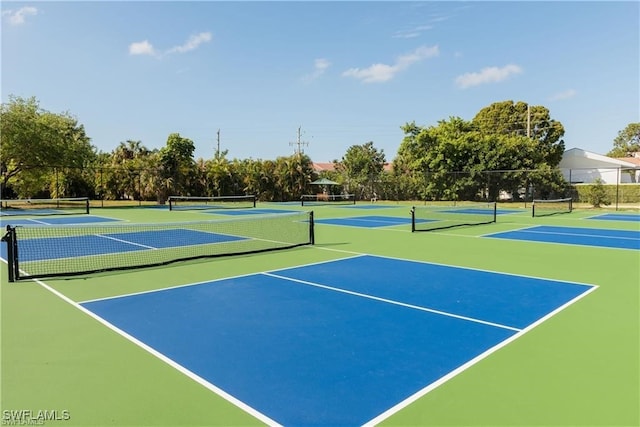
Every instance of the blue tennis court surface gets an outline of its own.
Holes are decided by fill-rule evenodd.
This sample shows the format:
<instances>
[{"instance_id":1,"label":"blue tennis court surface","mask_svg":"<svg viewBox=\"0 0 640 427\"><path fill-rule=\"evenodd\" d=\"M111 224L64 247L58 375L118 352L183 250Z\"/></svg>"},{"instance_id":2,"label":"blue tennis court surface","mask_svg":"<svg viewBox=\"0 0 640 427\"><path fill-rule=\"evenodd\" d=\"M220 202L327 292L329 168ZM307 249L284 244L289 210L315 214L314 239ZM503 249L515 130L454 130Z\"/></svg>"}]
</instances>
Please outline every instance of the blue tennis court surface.
<instances>
[{"instance_id":1,"label":"blue tennis court surface","mask_svg":"<svg viewBox=\"0 0 640 427\"><path fill-rule=\"evenodd\" d=\"M0 210L0 216L14 216L37 215L47 215L66 214L67 212L63 210L50 208L30 208L28 209L14 209Z\"/></svg>"},{"instance_id":2,"label":"blue tennis court surface","mask_svg":"<svg viewBox=\"0 0 640 427\"><path fill-rule=\"evenodd\" d=\"M402 206L386 205L379 205L375 204L361 205L356 204L354 205L345 205L339 206L343 208L360 209L365 209L363 210L372 209L380 209L397 208Z\"/></svg>"},{"instance_id":3,"label":"blue tennis court surface","mask_svg":"<svg viewBox=\"0 0 640 427\"><path fill-rule=\"evenodd\" d=\"M228 215L246 215L269 214L273 214L286 213L297 212L297 211L277 209L257 208L252 208L248 209L225 209L204 211L203 213L213 214Z\"/></svg>"},{"instance_id":4,"label":"blue tennis court surface","mask_svg":"<svg viewBox=\"0 0 640 427\"><path fill-rule=\"evenodd\" d=\"M211 390L221 390L263 416L263 421L285 425L362 425L413 396L424 394L455 370L485 357L534 325L595 289L589 285L555 281L372 256L358 257L138 294L85 302L81 305L125 333L184 368Z\"/></svg>"},{"instance_id":5,"label":"blue tennis court surface","mask_svg":"<svg viewBox=\"0 0 640 427\"><path fill-rule=\"evenodd\" d=\"M541 242L603 247L611 248L630 249L640 250L640 231L603 229L551 226L537 226L528 228L517 230L486 235L484 237L508 239Z\"/></svg>"},{"instance_id":6,"label":"blue tennis court surface","mask_svg":"<svg viewBox=\"0 0 640 427\"><path fill-rule=\"evenodd\" d=\"M0 219L0 224L4 227L7 225L19 226L17 225L62 225L83 224L107 222L117 222L121 220L111 218L86 215L74 217L70 216L54 217L28 218L24 218L16 219L12 218Z\"/></svg>"},{"instance_id":7,"label":"blue tennis court surface","mask_svg":"<svg viewBox=\"0 0 640 427\"><path fill-rule=\"evenodd\" d=\"M355 227L372 228L385 227L406 224L411 224L411 218L407 218L386 216L373 216L362 216L352 217L336 218L316 219L313 221L317 224L324 224ZM426 222L426 220L421 220L421 222Z\"/></svg>"},{"instance_id":8,"label":"blue tennis court surface","mask_svg":"<svg viewBox=\"0 0 640 427\"><path fill-rule=\"evenodd\" d=\"M103 255L148 250L154 250L175 247L221 243L247 239L242 237L184 229L168 229L164 230L119 233L113 233L73 236L27 239L21 241L22 251L20 255L20 261L35 261L96 255ZM0 253L3 259L7 260L6 244L1 244ZM62 252L59 248L66 248Z\"/></svg>"},{"instance_id":9,"label":"blue tennis court surface","mask_svg":"<svg viewBox=\"0 0 640 427\"><path fill-rule=\"evenodd\" d=\"M640 215L636 214L604 214L586 218L589 219L599 220L620 221L625 221L640 222Z\"/></svg>"}]
</instances>

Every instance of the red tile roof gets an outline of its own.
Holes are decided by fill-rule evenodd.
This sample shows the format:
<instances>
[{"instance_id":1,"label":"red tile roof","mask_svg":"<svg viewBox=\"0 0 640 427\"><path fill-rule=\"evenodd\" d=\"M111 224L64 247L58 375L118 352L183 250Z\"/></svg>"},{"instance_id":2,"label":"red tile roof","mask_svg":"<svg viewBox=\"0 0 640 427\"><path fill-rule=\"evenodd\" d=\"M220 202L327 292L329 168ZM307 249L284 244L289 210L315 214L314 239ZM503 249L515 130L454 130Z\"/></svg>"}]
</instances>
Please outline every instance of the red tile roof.
<instances>
[{"instance_id":1,"label":"red tile roof","mask_svg":"<svg viewBox=\"0 0 640 427\"><path fill-rule=\"evenodd\" d=\"M317 172L330 171L334 171L335 167L333 163L331 162L313 162L312 165L313 165L313 169Z\"/></svg>"},{"instance_id":2,"label":"red tile roof","mask_svg":"<svg viewBox=\"0 0 640 427\"><path fill-rule=\"evenodd\" d=\"M619 160L624 161L635 164L635 165L640 166L640 158L636 157L619 157L615 159Z\"/></svg>"}]
</instances>

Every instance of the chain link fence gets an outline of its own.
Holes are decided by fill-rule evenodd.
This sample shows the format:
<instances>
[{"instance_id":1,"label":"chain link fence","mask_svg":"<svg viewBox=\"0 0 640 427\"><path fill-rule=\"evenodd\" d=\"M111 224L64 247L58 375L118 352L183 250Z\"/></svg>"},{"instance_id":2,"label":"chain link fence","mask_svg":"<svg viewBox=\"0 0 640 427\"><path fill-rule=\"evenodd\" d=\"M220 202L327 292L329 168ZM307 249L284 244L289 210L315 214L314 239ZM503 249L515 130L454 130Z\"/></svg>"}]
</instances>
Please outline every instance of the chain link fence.
<instances>
[{"instance_id":1,"label":"chain link fence","mask_svg":"<svg viewBox=\"0 0 640 427\"><path fill-rule=\"evenodd\" d=\"M362 201L374 197L389 200L427 200L520 202L526 205L536 199L555 199L571 197L574 202L588 206L594 186L599 186L606 194L610 207L618 209L640 208L640 167L634 168L593 168L526 170L460 171L455 172L437 171L420 174L404 175L386 171L371 180L362 190ZM144 203L162 203L168 194L210 195L212 185L205 174L184 177L180 180L162 177L158 170L107 166L89 166L82 168L40 165L36 166L24 166L24 173L17 179L8 180L3 176L1 194L3 199L17 198L19 194L27 194L34 198L89 197L95 206L106 206L111 201L126 201L133 205L140 205Z\"/></svg>"}]
</instances>

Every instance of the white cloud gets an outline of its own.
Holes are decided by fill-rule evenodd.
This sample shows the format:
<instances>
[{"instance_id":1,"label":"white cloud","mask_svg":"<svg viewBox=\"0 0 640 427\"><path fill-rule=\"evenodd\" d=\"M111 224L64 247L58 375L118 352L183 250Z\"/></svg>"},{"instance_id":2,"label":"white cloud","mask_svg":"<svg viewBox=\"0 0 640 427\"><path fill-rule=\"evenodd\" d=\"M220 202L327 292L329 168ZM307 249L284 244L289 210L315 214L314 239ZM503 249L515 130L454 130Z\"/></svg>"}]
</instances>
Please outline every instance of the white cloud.
<instances>
[{"instance_id":1,"label":"white cloud","mask_svg":"<svg viewBox=\"0 0 640 427\"><path fill-rule=\"evenodd\" d=\"M439 55L439 48L437 45L431 47L427 46L423 46L418 48L412 53L400 56L395 63L401 68L399 69L404 69L415 63L427 58L433 57Z\"/></svg>"},{"instance_id":2,"label":"white cloud","mask_svg":"<svg viewBox=\"0 0 640 427\"><path fill-rule=\"evenodd\" d=\"M428 25L419 26L406 30L399 30L391 37L396 38L401 38L406 39L413 38L417 37L421 35L423 31L429 30L433 28L432 26Z\"/></svg>"},{"instance_id":3,"label":"white cloud","mask_svg":"<svg viewBox=\"0 0 640 427\"><path fill-rule=\"evenodd\" d=\"M363 69L357 68L352 68L345 71L342 75L346 77L353 77L367 83L377 83L389 81L394 78L397 73L408 68L415 63L425 59L439 55L439 49L437 45L435 46L424 46L417 48L414 52L400 56L396 59L395 63L391 65L379 63L375 64Z\"/></svg>"},{"instance_id":4,"label":"white cloud","mask_svg":"<svg viewBox=\"0 0 640 427\"><path fill-rule=\"evenodd\" d=\"M433 16L430 20L430 22L434 23L448 21L446 20L450 19L450 16L444 15L431 15Z\"/></svg>"},{"instance_id":5,"label":"white cloud","mask_svg":"<svg viewBox=\"0 0 640 427\"><path fill-rule=\"evenodd\" d=\"M397 67L384 64L374 64L365 69L353 68L345 71L342 75L348 77L353 77L366 83L383 82L391 80L398 71Z\"/></svg>"},{"instance_id":6,"label":"white cloud","mask_svg":"<svg viewBox=\"0 0 640 427\"><path fill-rule=\"evenodd\" d=\"M155 56L156 54L155 50L151 44L147 40L143 40L145 41L131 43L129 46L129 55L148 55Z\"/></svg>"},{"instance_id":7,"label":"white cloud","mask_svg":"<svg viewBox=\"0 0 640 427\"><path fill-rule=\"evenodd\" d=\"M523 71L521 67L512 63L501 68L497 67L488 67L483 69L479 72L466 73L457 77L455 81L458 86L463 89L474 86L490 83L494 83L502 81L515 74L519 74Z\"/></svg>"},{"instance_id":8,"label":"white cloud","mask_svg":"<svg viewBox=\"0 0 640 427\"><path fill-rule=\"evenodd\" d=\"M196 49L200 44L208 42L212 40L212 34L209 32L202 32L198 34L191 36L184 45L174 47L167 50L165 54L179 53L183 53L191 51Z\"/></svg>"},{"instance_id":9,"label":"white cloud","mask_svg":"<svg viewBox=\"0 0 640 427\"><path fill-rule=\"evenodd\" d=\"M2 12L2 16L6 16L8 21L12 25L23 25L26 21L26 16L34 16L38 14L38 8L30 6L26 6L16 10L7 10Z\"/></svg>"},{"instance_id":10,"label":"white cloud","mask_svg":"<svg viewBox=\"0 0 640 427\"><path fill-rule=\"evenodd\" d=\"M314 71L311 73L304 76L302 80L309 82L318 78L331 66L331 62L323 58L319 58L314 60Z\"/></svg>"},{"instance_id":11,"label":"white cloud","mask_svg":"<svg viewBox=\"0 0 640 427\"><path fill-rule=\"evenodd\" d=\"M550 97L550 101L564 100L572 98L576 96L577 92L573 89L569 89L564 91L557 93Z\"/></svg>"},{"instance_id":12,"label":"white cloud","mask_svg":"<svg viewBox=\"0 0 640 427\"><path fill-rule=\"evenodd\" d=\"M203 43L209 42L212 38L212 34L209 32L203 32L192 36L182 45L176 46L161 52L157 51L149 41L147 40L131 43L129 46L129 55L146 55L153 56L160 58L163 56L178 53L184 53L195 50Z\"/></svg>"}]
</instances>

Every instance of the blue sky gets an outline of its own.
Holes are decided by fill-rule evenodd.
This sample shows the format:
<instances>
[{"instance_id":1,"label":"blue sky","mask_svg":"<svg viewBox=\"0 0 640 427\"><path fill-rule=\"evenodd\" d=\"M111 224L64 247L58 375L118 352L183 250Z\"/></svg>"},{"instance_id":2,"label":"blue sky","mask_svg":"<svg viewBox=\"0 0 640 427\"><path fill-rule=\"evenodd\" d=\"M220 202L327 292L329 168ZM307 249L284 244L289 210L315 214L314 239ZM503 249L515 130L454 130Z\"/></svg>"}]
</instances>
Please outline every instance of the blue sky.
<instances>
[{"instance_id":1,"label":"blue sky","mask_svg":"<svg viewBox=\"0 0 640 427\"><path fill-rule=\"evenodd\" d=\"M640 121L640 2L328 2L20 2L2 1L2 103L11 95L38 98L41 108L58 113L66 111L77 117L98 150L109 152L128 139L139 140L148 148L161 148L170 133L177 132L195 142L195 157L212 158L216 148L216 133L220 129L220 148L228 151L228 158L272 159L293 154L299 127L304 151L315 161L339 160L350 146L371 141L392 161L404 136L399 126L412 121L426 127L453 116L471 120L479 110L495 102L513 100L548 107L552 118L564 124L566 148L579 147L602 154L610 150L616 134L630 123Z\"/></svg>"}]
</instances>

